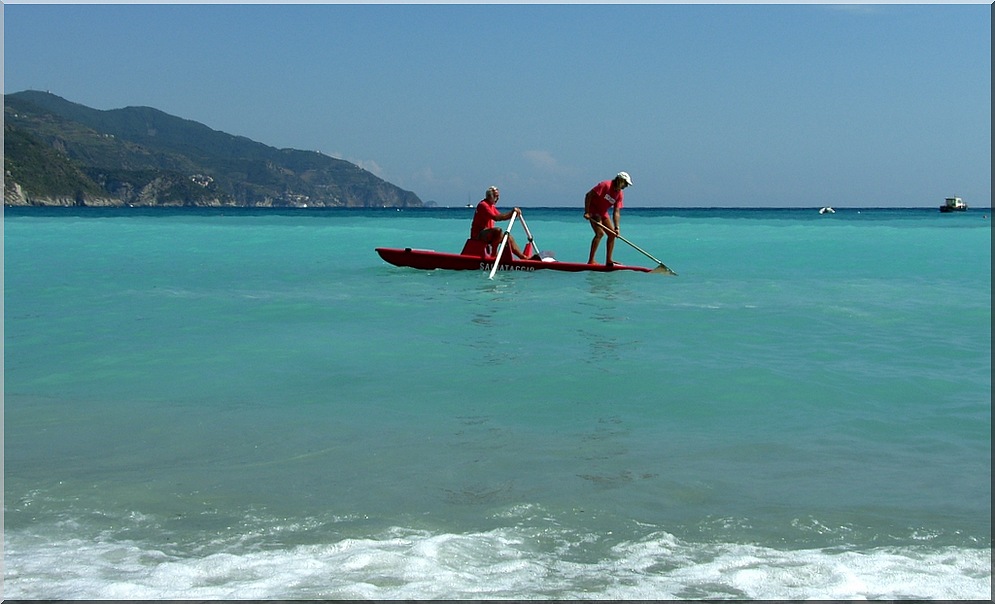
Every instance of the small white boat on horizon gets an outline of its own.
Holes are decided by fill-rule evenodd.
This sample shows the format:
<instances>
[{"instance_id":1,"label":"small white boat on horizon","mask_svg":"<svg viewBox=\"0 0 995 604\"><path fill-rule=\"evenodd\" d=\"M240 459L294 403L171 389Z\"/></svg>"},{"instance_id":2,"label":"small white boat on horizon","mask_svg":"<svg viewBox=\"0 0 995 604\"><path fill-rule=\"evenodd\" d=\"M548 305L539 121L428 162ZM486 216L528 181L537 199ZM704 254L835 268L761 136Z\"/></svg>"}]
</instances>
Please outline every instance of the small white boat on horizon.
<instances>
[{"instance_id":1,"label":"small white boat on horizon","mask_svg":"<svg viewBox=\"0 0 995 604\"><path fill-rule=\"evenodd\" d=\"M944 204L939 207L940 212L946 213L951 212L966 211L969 207L958 197L947 197Z\"/></svg>"}]
</instances>

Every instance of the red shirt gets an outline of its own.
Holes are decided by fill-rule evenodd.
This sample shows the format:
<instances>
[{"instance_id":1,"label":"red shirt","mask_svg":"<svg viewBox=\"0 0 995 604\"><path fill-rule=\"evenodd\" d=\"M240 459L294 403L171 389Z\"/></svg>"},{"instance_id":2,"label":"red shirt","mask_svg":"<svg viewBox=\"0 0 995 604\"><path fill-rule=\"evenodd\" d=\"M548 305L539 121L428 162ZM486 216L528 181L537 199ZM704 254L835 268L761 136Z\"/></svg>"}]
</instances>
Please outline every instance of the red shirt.
<instances>
[{"instance_id":1,"label":"red shirt","mask_svg":"<svg viewBox=\"0 0 995 604\"><path fill-rule=\"evenodd\" d=\"M483 230L495 227L494 219L501 214L496 205L485 199L478 202L471 225L470 238L476 239Z\"/></svg>"},{"instance_id":2,"label":"red shirt","mask_svg":"<svg viewBox=\"0 0 995 604\"><path fill-rule=\"evenodd\" d=\"M613 180L607 180L599 183L587 193L586 200L588 203L589 212L592 216L607 217L609 210L613 207L622 208L624 195L622 190L613 188Z\"/></svg>"}]
</instances>

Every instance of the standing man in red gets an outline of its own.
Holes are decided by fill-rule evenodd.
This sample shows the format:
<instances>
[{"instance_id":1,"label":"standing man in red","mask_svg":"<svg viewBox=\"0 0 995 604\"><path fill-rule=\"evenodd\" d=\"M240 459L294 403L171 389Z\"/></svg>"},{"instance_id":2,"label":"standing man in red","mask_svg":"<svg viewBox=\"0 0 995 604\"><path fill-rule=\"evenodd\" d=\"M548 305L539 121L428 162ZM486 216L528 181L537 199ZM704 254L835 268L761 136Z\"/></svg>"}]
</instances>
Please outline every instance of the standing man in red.
<instances>
[{"instance_id":1,"label":"standing man in red","mask_svg":"<svg viewBox=\"0 0 995 604\"><path fill-rule=\"evenodd\" d=\"M584 218L590 221L594 234L590 249L588 264L594 264L596 251L603 236L607 233L608 237L606 244L606 266L614 265L613 253L616 236L620 231L619 223L620 217L620 211L623 206L623 189L632 185L631 177L624 171L618 173L614 179L603 181L594 186L585 196L584 213ZM613 209L611 219L609 215L609 209Z\"/></svg>"},{"instance_id":2,"label":"standing man in red","mask_svg":"<svg viewBox=\"0 0 995 604\"><path fill-rule=\"evenodd\" d=\"M495 247L499 244L504 232L500 227L495 227L495 220L501 221L510 219L514 215L522 216L520 208L516 207L502 214L496 206L500 193L496 186L492 186L486 189L485 198L478 203L471 224L470 238L480 240ZM514 255L521 259L528 259L519 248L510 232L508 243Z\"/></svg>"}]
</instances>

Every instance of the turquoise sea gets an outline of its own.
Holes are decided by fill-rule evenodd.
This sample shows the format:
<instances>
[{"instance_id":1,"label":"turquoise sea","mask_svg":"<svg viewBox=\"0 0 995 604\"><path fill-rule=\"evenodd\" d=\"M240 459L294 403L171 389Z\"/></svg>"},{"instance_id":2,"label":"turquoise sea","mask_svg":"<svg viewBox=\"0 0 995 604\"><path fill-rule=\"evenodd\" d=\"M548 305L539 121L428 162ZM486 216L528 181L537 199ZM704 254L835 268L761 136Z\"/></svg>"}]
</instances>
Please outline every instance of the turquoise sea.
<instances>
[{"instance_id":1,"label":"turquoise sea","mask_svg":"<svg viewBox=\"0 0 995 604\"><path fill-rule=\"evenodd\" d=\"M472 210L262 210L6 209L4 215L4 598L99 599L991 599L991 209L946 216L935 209L841 209L829 216L812 209L626 209L622 234L678 271L678 277L641 273L476 272L419 271L389 266L373 252L379 246L460 251ZM578 209L523 208L539 248L562 260L585 261L591 234ZM619 241L616 261L654 267L654 263Z\"/></svg>"}]
</instances>

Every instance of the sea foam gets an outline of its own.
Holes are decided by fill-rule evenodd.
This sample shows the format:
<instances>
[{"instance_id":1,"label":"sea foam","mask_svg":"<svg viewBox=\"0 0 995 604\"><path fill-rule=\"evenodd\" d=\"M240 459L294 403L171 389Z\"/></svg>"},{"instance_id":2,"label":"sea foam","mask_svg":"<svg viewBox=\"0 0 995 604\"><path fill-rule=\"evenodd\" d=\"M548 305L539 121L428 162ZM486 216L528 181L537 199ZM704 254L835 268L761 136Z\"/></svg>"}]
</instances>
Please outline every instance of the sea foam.
<instances>
[{"instance_id":1,"label":"sea foam","mask_svg":"<svg viewBox=\"0 0 995 604\"><path fill-rule=\"evenodd\" d=\"M991 593L991 549L891 547L859 552L836 549L782 550L747 544L691 544L659 531L639 540L616 544L602 559L580 561L573 551L538 551L529 530L505 529L466 534L433 534L420 530L395 528L376 538L351 538L332 543L216 552L205 556L175 555L139 542L87 542L72 540L35 547L32 557L19 555L31 539L19 534L7 535L5 597L16 599L54 598L59 599L504 599L512 598L677 599L986 599ZM577 537L563 534L564 542Z\"/></svg>"}]
</instances>

